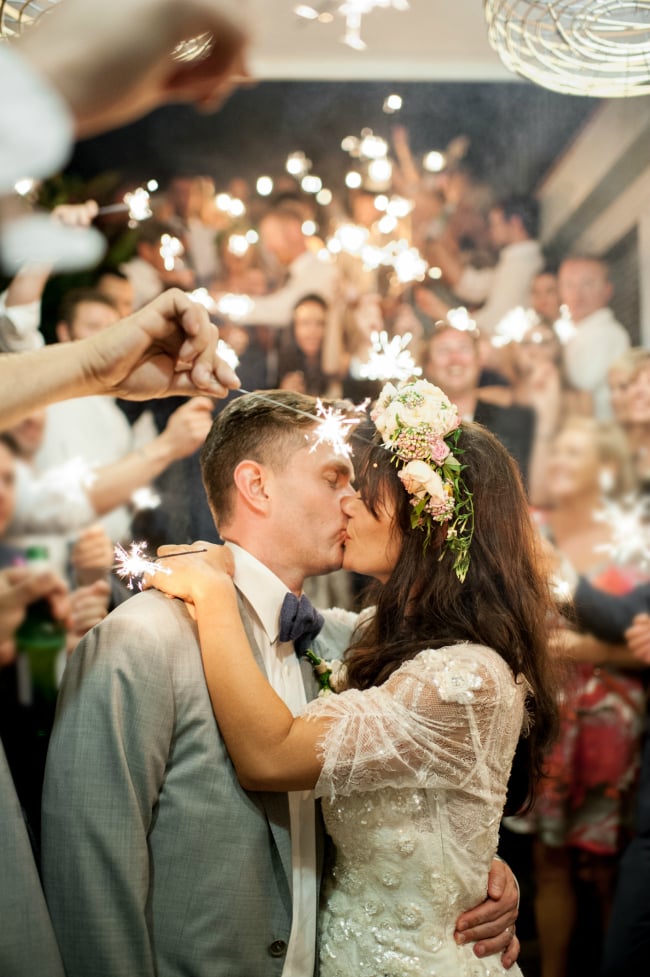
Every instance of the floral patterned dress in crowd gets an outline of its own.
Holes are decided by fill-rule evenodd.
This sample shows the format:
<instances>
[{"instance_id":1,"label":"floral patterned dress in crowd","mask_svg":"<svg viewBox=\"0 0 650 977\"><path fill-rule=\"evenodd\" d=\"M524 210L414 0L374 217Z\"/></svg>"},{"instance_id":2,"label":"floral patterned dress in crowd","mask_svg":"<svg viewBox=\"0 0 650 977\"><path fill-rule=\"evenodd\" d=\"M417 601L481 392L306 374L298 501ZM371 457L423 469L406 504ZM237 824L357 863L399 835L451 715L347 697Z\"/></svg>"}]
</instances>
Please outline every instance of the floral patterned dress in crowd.
<instances>
[{"instance_id":1,"label":"floral patterned dress in crowd","mask_svg":"<svg viewBox=\"0 0 650 977\"><path fill-rule=\"evenodd\" d=\"M323 766L315 793L323 798L324 822L336 848L333 867L325 882L320 931L321 977L488 977L499 974L520 974L516 966L505 972L497 955L479 961L471 946L457 946L453 938L457 915L485 900L488 872L495 852L511 762L525 718L525 700L528 688L524 680L516 681L504 660L491 648L470 644L461 644L434 650L424 650L393 673L384 685L364 691L350 690L317 699L307 707L306 715L333 721L319 745Z\"/></svg>"},{"instance_id":2,"label":"floral patterned dress in crowd","mask_svg":"<svg viewBox=\"0 0 650 977\"><path fill-rule=\"evenodd\" d=\"M612 667L582 662L569 664L560 700L560 733L546 760L545 767L546 776L540 783L533 811L523 818L507 819L508 826L520 830L536 832L543 843L555 847L566 846L597 855L615 855L621 851L633 822L634 793L640 766L641 746L645 709L645 694L642 681L636 674ZM626 593L641 580L631 570L609 564L590 574L590 583L606 592L616 594Z\"/></svg>"}]
</instances>

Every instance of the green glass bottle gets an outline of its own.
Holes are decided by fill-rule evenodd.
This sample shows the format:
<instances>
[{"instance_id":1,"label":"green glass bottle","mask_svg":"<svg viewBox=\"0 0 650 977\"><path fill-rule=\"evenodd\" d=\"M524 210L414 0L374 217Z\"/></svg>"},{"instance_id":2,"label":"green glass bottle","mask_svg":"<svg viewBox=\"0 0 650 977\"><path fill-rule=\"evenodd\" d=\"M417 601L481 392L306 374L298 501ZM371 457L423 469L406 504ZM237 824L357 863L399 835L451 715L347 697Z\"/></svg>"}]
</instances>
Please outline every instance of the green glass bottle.
<instances>
[{"instance_id":1,"label":"green glass bottle","mask_svg":"<svg viewBox=\"0 0 650 977\"><path fill-rule=\"evenodd\" d=\"M49 601L44 597L28 605L24 620L17 630L15 636L16 652L25 656L28 664L31 703L37 711L49 716L53 711L58 689L57 672L59 658L66 644L66 629L63 623L53 617ZM49 552L46 546L29 546L26 551L26 561L28 566L38 569L49 567Z\"/></svg>"}]
</instances>

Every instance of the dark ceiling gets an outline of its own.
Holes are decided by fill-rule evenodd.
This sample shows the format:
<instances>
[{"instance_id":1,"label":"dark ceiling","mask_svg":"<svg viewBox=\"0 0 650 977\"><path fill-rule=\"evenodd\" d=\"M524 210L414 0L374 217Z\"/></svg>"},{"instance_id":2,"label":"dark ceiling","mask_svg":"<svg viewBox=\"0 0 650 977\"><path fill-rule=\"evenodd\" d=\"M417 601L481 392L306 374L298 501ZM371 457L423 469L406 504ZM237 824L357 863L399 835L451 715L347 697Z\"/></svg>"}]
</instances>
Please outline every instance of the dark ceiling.
<instances>
[{"instance_id":1,"label":"dark ceiling","mask_svg":"<svg viewBox=\"0 0 650 977\"><path fill-rule=\"evenodd\" d=\"M530 192L598 105L598 100L563 96L526 83L449 83L267 82L237 93L216 115L202 115L183 105L164 108L131 126L79 144L67 171L87 179L107 170L118 170L126 179L138 182L154 177L161 181L176 173L204 173L214 177L218 188L240 174L252 180L263 173L280 176L288 152L301 149L313 160L314 169L334 191L340 189L349 160L339 147L342 138L368 127L387 138L394 123L406 125L416 154L445 146L455 135L464 134L471 139L467 160L479 177L494 185L499 194ZM404 99L402 112L388 117L381 109L385 96L397 91Z\"/></svg>"}]
</instances>

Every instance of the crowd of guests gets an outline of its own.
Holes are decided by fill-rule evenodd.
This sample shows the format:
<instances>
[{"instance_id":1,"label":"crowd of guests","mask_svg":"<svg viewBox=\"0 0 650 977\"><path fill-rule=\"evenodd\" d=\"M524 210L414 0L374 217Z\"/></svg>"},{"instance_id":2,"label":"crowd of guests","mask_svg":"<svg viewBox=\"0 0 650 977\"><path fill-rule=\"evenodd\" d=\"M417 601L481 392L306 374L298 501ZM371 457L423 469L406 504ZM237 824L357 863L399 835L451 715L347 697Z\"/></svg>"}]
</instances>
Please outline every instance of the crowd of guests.
<instances>
[{"instance_id":1,"label":"crowd of guests","mask_svg":"<svg viewBox=\"0 0 650 977\"><path fill-rule=\"evenodd\" d=\"M377 334L409 335L413 366L448 395L463 419L482 423L505 445L520 467L531 506L566 601L584 582L612 597L630 595L650 579L649 557L641 545L624 547L617 521L633 511L642 537L650 466L650 351L630 346L632 323L620 324L609 307L613 288L601 257L569 254L551 269L545 262L534 201L487 192L459 165L433 180L417 172L402 130L394 145L396 185L377 191L362 187L325 212L289 181L268 203L238 179L228 191L244 208L236 219L217 207L213 182L205 176L177 177L153 201L154 216L140 223L131 236L131 256L118 264L97 266L70 288L59 279L60 303L54 322L41 319L41 302L51 270L27 265L15 275L0 298L0 350L12 353L38 348L47 341L74 343L94 335L173 287L196 291L238 359L237 373L245 390L281 389L359 403L378 394L382 381L369 370ZM68 632L63 655L72 653L78 639L131 593L114 571L114 544L143 539L152 552L160 542L219 541L201 484L197 453L223 403L198 397L136 402L89 395L36 411L0 434L0 566L21 577L30 546L47 547L50 568L36 591L25 587L24 606L37 595L50 598ZM565 977L572 972L572 947L586 889L596 910L593 942L600 944L608 932L621 856L638 831L634 815L644 743L650 624L635 603L618 634L606 634L585 603L558 615L552 652L565 663L560 735L547 760L547 774L532 812L506 820L503 831L532 838L532 885L520 878L525 896L533 899L541 977ZM28 820L38 833L43 751L43 716L38 714L22 660L10 638L0 645L0 734ZM364 242L400 239L415 247L435 274L403 281L393 266L372 266L362 248L346 246L344 228L358 230ZM362 606L364 578L340 571L307 584L317 605ZM396 190L409 195L410 211L388 235L380 229L382 198ZM97 219L93 202L60 208L51 219L71 225ZM104 223L105 235L114 242L117 224ZM508 332L507 320L516 311L518 328ZM178 241L171 259L165 241Z\"/></svg>"}]
</instances>

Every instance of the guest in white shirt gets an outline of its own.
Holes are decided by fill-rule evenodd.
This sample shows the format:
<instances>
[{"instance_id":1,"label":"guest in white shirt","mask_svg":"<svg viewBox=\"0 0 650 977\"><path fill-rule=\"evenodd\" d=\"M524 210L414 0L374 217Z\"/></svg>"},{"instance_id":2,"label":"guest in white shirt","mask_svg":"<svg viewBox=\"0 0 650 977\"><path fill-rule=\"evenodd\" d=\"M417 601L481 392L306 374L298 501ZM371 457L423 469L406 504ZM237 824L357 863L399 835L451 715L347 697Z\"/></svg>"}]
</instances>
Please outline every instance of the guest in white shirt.
<instances>
[{"instance_id":1,"label":"guest in white shirt","mask_svg":"<svg viewBox=\"0 0 650 977\"><path fill-rule=\"evenodd\" d=\"M494 268L477 268L463 263L460 257L440 242L432 243L429 260L440 267L443 278L460 301L472 307L479 307L472 316L483 336L492 334L503 317L516 306L528 306L532 281L545 265L540 244L536 239L538 228L538 208L536 202L527 198L513 197L496 204L490 211L488 217L490 239L498 254L498 260ZM418 306L434 320L445 319L450 307L429 289L419 288L417 292Z\"/></svg>"},{"instance_id":2,"label":"guest in white shirt","mask_svg":"<svg viewBox=\"0 0 650 977\"><path fill-rule=\"evenodd\" d=\"M567 306L576 331L564 347L563 360L567 380L575 389L591 393L594 415L600 420L609 420L612 416L607 378L609 368L630 346L630 337L624 326L617 320L608 305L614 292L606 263L597 258L577 256L565 259L560 266L558 276L561 302Z\"/></svg>"}]
</instances>

